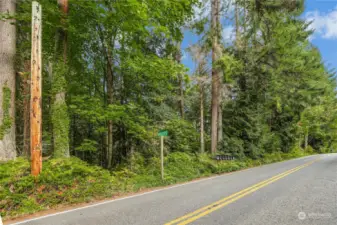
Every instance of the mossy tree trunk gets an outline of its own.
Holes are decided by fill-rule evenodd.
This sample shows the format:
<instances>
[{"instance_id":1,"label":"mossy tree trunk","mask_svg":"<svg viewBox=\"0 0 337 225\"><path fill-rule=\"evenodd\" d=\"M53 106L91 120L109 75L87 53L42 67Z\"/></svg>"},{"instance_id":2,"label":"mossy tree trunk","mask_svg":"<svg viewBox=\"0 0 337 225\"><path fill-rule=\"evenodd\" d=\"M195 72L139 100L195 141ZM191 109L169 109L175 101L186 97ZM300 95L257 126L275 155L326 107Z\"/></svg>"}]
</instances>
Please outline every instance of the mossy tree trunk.
<instances>
[{"instance_id":1,"label":"mossy tree trunk","mask_svg":"<svg viewBox=\"0 0 337 225\"><path fill-rule=\"evenodd\" d=\"M57 67L53 74L53 85L54 101L52 107L52 112L53 137L54 153L54 157L70 157L69 146L69 119L68 110L65 97L66 97L66 81L65 76L68 71L67 64L67 33L65 29L61 28L58 32L57 52L56 53ZM58 4L62 14L61 22L64 27L66 19L68 12L68 0L58 0Z\"/></svg>"},{"instance_id":2,"label":"mossy tree trunk","mask_svg":"<svg viewBox=\"0 0 337 225\"><path fill-rule=\"evenodd\" d=\"M15 69L14 65L15 61L16 45L16 29L15 25L12 25L13 20L0 20L0 160L8 160L16 158L15 125ZM0 13L8 13L12 16L15 12L15 8L16 4L15 0L0 0Z\"/></svg>"},{"instance_id":3,"label":"mossy tree trunk","mask_svg":"<svg viewBox=\"0 0 337 225\"><path fill-rule=\"evenodd\" d=\"M69 127L70 123L69 119L68 110L65 100L65 93L64 89L58 89L58 93L55 96L54 102L53 102L51 110L52 115L53 135L54 157L70 157L69 146ZM54 78L53 80L55 85L57 80L62 80L62 77L58 76L58 74L54 74Z\"/></svg>"}]
</instances>

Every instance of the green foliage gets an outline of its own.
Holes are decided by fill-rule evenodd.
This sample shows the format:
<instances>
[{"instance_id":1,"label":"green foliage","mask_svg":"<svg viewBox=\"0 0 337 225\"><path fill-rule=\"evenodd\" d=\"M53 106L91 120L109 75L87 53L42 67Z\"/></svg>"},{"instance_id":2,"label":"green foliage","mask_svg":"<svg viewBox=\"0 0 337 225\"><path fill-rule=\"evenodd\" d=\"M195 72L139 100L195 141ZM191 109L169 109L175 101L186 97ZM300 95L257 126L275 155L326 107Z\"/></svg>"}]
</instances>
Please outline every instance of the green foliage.
<instances>
[{"instance_id":1,"label":"green foliage","mask_svg":"<svg viewBox=\"0 0 337 225\"><path fill-rule=\"evenodd\" d=\"M169 121L165 124L165 129L167 129L169 133L168 140L168 144L170 151L190 152L194 152L199 151L199 145L200 135L195 129L192 124L187 121L179 119L174 119Z\"/></svg>"},{"instance_id":2,"label":"green foliage","mask_svg":"<svg viewBox=\"0 0 337 225\"><path fill-rule=\"evenodd\" d=\"M75 148L76 151L89 151L93 152L97 151L97 142L93 140L85 139L84 140L81 145Z\"/></svg>"},{"instance_id":3,"label":"green foliage","mask_svg":"<svg viewBox=\"0 0 337 225\"><path fill-rule=\"evenodd\" d=\"M50 93L53 97L53 102L51 106L51 112L50 110L51 118L51 122L53 130L52 129L53 139L53 148L54 152L53 157L69 157L69 125L70 121L68 113L68 107L65 101L66 96L67 85L66 78L66 74L69 73L69 69L60 59L53 69L54 69L52 76L53 80L52 81L51 93Z\"/></svg>"},{"instance_id":4,"label":"green foliage","mask_svg":"<svg viewBox=\"0 0 337 225\"><path fill-rule=\"evenodd\" d=\"M238 74L240 74L241 71L242 73L243 66L241 61L240 61L232 55L227 53L223 53L221 58L220 58L218 62L216 62L216 66L222 68L224 74L224 78L223 82L227 83L231 83Z\"/></svg>"},{"instance_id":5,"label":"green foliage","mask_svg":"<svg viewBox=\"0 0 337 225\"><path fill-rule=\"evenodd\" d=\"M68 135L69 131L69 119L68 115L67 106L65 103L61 102L55 102L52 106L51 112L52 114L53 135L54 139L54 157L68 157L69 155L69 139Z\"/></svg>"},{"instance_id":6,"label":"green foliage","mask_svg":"<svg viewBox=\"0 0 337 225\"><path fill-rule=\"evenodd\" d=\"M86 163L76 158L71 158L67 159L63 158L45 161L42 173L36 179L30 175L30 166L28 160L21 158L0 165L0 212L2 216L9 217L14 217L20 215L34 212L61 204L65 204L83 202L93 199L111 196L115 191L113 184L113 177L111 177L109 172L95 166L90 166Z\"/></svg>"},{"instance_id":7,"label":"green foliage","mask_svg":"<svg viewBox=\"0 0 337 225\"><path fill-rule=\"evenodd\" d=\"M248 17L253 25L244 37L245 41L253 44L244 49L233 49L234 55L229 58L226 54L223 66L228 61L230 66L233 61L245 62L243 69L237 68L229 74L235 79L226 81L231 82L235 91L234 99L226 104L223 108L223 114L224 140L219 147L220 151L230 153L239 157L247 156L256 159L263 157L267 153L280 152L289 153L294 145L300 145L304 148L304 138L308 132L308 144L317 152L329 152L334 145L335 129L335 110L336 106L335 95L336 84L334 75L328 73L316 48L307 41L309 34L306 23L297 18L292 8L289 12L288 6L280 1L280 4L270 5L263 3L259 6L261 11L257 12L253 5L248 6L249 10Z\"/></svg>"},{"instance_id":8,"label":"green foliage","mask_svg":"<svg viewBox=\"0 0 337 225\"><path fill-rule=\"evenodd\" d=\"M208 176L212 174L218 174L235 171L245 168L302 156L305 155L303 150L295 149L289 153L283 153L277 152L270 154L266 154L262 159L256 160L247 159L239 161L216 161L206 154L196 155L179 152L175 152L170 154L165 157L165 180L161 181L160 168L160 159L156 157L146 159L140 154L135 155L132 168L126 166L122 166L112 173L97 166L90 165L74 157L53 159L45 161L42 173L36 178L30 175L30 168L29 163L26 159L21 158L1 164L0 169L0 212L1 216L8 218L31 213L45 209L52 208L60 204L64 205L82 202L109 197L121 193L138 191L142 189L188 181L196 178Z\"/></svg>"},{"instance_id":9,"label":"green foliage","mask_svg":"<svg viewBox=\"0 0 337 225\"><path fill-rule=\"evenodd\" d=\"M67 88L66 74L69 73L69 69L60 59L56 64L53 69L54 70L52 76L52 88L51 92L54 96L55 95L59 93L65 92L67 90L66 86Z\"/></svg>"},{"instance_id":10,"label":"green foliage","mask_svg":"<svg viewBox=\"0 0 337 225\"><path fill-rule=\"evenodd\" d=\"M54 159L45 162L42 174L35 180L29 174L29 164L22 159L2 165L0 169L0 207L2 215L14 216L18 214L28 213L57 205L85 201L95 198L102 198L118 192L126 192L185 181L195 178L288 159L308 154L337 151L337 108L335 75L325 67L319 51L308 41L310 25L297 16L303 11L303 1L284 0L276 1L236 1L241 7L245 7L246 18L239 18L240 43L236 45L216 46L222 49L222 57L215 63L208 62L213 32L207 32L210 23L208 15L195 23L193 17L198 5L202 10L208 1L188 0L173 1L169 0L82 1L74 0L69 2L69 13L65 21L56 1L40 0L43 7L43 111L44 155L55 155ZM210 76L213 64L223 73L222 96L222 107L223 139L218 148L220 154L234 155L237 160L229 162L216 162L206 154L200 154L201 107L203 107L206 152L210 148L209 138L211 123L211 87ZM30 56L31 0L22 0L17 6L16 24L18 32L18 66L21 70ZM188 77L186 68L177 61L177 43L181 43L186 25L190 26L201 37L197 54L193 56L197 63L194 77ZM0 140L13 123L8 113L11 93L5 87L2 103L4 118L0 127ZM169 135L165 140L165 181L160 180L159 139L156 132L162 129L169 130ZM68 152L94 165L108 166L106 153L110 143L113 147L111 172L90 165L76 158L64 159ZM59 29L67 31L67 62L60 59L61 51ZM21 117L23 109L18 102L17 118ZM108 138L108 124L112 123L112 138ZM53 141L53 152L47 151L45 147ZM183 103L184 118L179 114L181 101ZM23 129L17 126L18 137L23 134ZM308 140L308 146L304 151L305 140Z\"/></svg>"},{"instance_id":11,"label":"green foliage","mask_svg":"<svg viewBox=\"0 0 337 225\"><path fill-rule=\"evenodd\" d=\"M2 89L3 96L2 97L2 113L3 111L2 119L2 123L0 126L0 140L2 140L3 139L5 135L11 127L13 122L9 112L10 108L11 100L11 92L10 88L5 85Z\"/></svg>"}]
</instances>

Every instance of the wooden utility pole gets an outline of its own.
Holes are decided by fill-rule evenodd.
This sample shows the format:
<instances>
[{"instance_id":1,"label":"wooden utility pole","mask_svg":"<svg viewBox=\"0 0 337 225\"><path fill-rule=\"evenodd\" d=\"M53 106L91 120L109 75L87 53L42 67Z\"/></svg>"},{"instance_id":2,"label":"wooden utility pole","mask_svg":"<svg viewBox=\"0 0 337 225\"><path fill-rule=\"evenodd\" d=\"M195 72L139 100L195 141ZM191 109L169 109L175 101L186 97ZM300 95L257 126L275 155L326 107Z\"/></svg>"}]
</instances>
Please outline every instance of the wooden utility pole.
<instances>
[{"instance_id":1,"label":"wooden utility pole","mask_svg":"<svg viewBox=\"0 0 337 225\"><path fill-rule=\"evenodd\" d=\"M30 126L31 158L31 174L35 176L39 175L42 169L42 114L41 110L42 106L42 101L41 97L42 89L42 82L41 69L42 65L41 60L41 54L42 50L41 48L42 32L41 13L42 9L40 3L33 1L32 4L32 38L31 61L31 94L30 109L31 107L30 116Z\"/></svg>"}]
</instances>

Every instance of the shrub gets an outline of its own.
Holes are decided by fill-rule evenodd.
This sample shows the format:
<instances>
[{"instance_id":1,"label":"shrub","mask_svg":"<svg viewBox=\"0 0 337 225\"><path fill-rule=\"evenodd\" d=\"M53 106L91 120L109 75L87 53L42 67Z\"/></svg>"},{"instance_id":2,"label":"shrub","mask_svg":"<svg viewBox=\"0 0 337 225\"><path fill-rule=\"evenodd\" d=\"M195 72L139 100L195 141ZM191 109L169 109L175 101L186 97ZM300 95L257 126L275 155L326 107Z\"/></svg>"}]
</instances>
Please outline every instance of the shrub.
<instances>
[{"instance_id":1,"label":"shrub","mask_svg":"<svg viewBox=\"0 0 337 225\"><path fill-rule=\"evenodd\" d=\"M302 156L304 155L304 151L298 148L294 148L288 153L275 152L258 159L244 158L240 160L230 161L219 161L213 160L208 154L195 154L183 152L174 152L165 156L165 179L161 180L160 167L160 159L157 157L145 158L139 154L135 154L130 165L124 164L111 173L109 171L97 166L93 166L86 163L77 158L61 158L44 161L42 173L37 178L30 176L30 167L29 163L26 159L20 158L16 160L0 164L0 214L6 218L35 212L62 204L69 204L89 201L93 199L100 199L113 196L114 194L142 190L140 189L172 184L214 174L236 171L240 169Z\"/></svg>"},{"instance_id":2,"label":"shrub","mask_svg":"<svg viewBox=\"0 0 337 225\"><path fill-rule=\"evenodd\" d=\"M94 198L103 198L112 195L116 189L113 185L113 179L108 171L96 166L91 166L84 162L76 158L67 158L52 159L44 162L42 173L36 178L30 175L30 166L28 160L19 157L18 159L2 164L0 168L0 212L2 216L16 216L22 214L30 213L51 207L57 204L65 204L89 201Z\"/></svg>"}]
</instances>

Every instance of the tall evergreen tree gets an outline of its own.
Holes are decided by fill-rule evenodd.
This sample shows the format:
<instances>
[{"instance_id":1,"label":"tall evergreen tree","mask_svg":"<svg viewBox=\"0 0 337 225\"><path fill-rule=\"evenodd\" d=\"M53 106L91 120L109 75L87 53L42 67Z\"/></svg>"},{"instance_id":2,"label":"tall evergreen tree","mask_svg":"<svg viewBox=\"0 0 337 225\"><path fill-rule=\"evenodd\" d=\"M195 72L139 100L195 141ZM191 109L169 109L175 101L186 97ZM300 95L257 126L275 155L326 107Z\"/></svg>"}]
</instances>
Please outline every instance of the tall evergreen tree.
<instances>
[{"instance_id":1,"label":"tall evergreen tree","mask_svg":"<svg viewBox=\"0 0 337 225\"><path fill-rule=\"evenodd\" d=\"M15 124L15 92L16 88L15 77L15 64L16 42L16 27L12 24L14 19L9 19L5 20L0 20L0 104L0 160L8 160L16 157L16 147ZM16 8L16 0L5 0L0 2L0 14L4 15L8 17L14 15Z\"/></svg>"}]
</instances>

